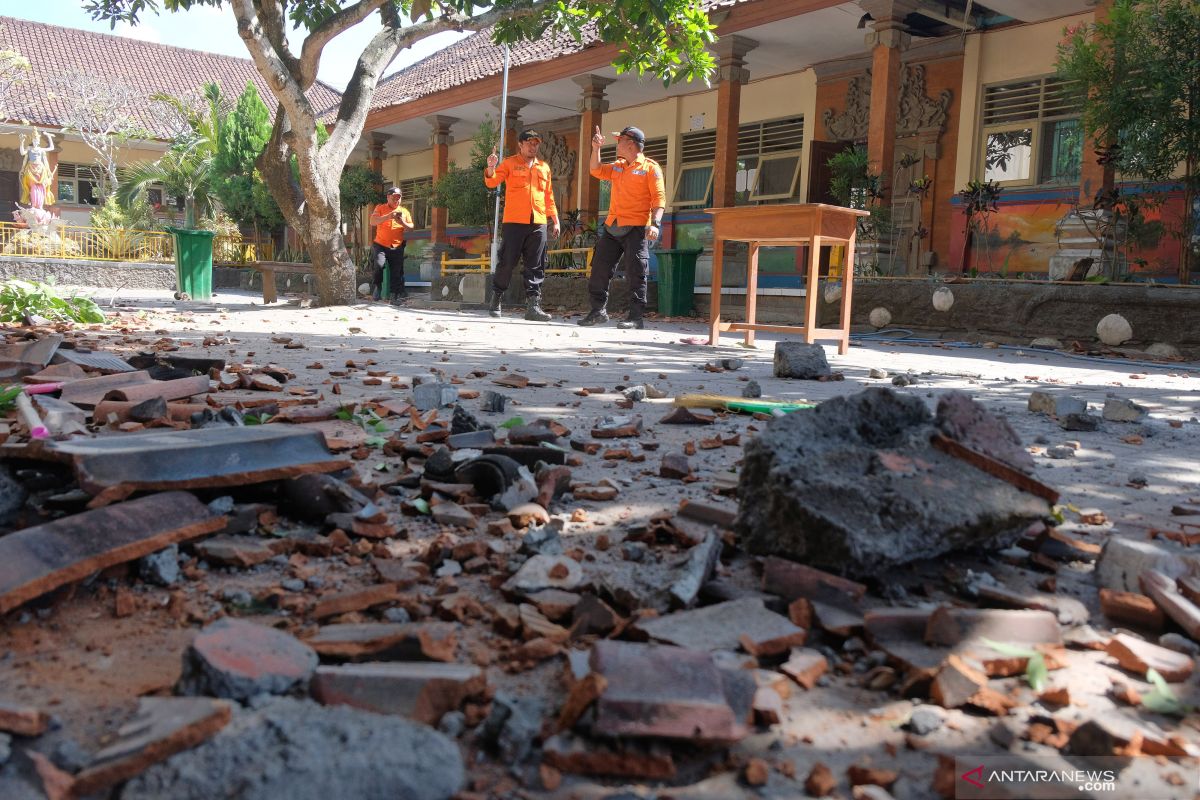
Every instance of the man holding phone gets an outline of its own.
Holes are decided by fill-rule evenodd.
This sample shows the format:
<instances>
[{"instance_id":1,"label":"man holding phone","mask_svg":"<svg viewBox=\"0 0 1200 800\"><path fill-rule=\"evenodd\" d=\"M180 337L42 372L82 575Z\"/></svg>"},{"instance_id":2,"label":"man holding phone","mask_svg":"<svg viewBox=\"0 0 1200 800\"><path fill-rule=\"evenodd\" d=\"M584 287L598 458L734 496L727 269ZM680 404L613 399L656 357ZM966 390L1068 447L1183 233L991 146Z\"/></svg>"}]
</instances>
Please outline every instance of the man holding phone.
<instances>
[{"instance_id":1,"label":"man holding phone","mask_svg":"<svg viewBox=\"0 0 1200 800\"><path fill-rule=\"evenodd\" d=\"M401 205L402 191L397 185L388 190L385 203L377 205L370 216L370 224L376 228L371 251L371 262L374 268L373 276L374 296L376 300L382 299L384 266L390 267L390 277L388 291L390 301L396 305L408 296L405 286L404 265L405 233L415 227L409 210Z\"/></svg>"}]
</instances>

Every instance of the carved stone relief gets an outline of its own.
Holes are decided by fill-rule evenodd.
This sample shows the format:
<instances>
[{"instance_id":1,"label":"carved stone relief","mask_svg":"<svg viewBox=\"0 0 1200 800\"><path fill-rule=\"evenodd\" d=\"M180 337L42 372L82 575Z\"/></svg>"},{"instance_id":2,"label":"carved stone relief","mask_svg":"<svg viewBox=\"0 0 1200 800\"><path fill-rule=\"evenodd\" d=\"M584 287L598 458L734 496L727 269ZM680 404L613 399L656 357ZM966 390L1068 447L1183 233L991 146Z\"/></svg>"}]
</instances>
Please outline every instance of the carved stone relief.
<instances>
[{"instance_id":1,"label":"carved stone relief","mask_svg":"<svg viewBox=\"0 0 1200 800\"><path fill-rule=\"evenodd\" d=\"M851 78L847 89L845 110L840 114L835 115L832 109L826 109L823 113L823 120L828 137L834 141L862 141L867 138L869 126L871 85L869 71L867 75Z\"/></svg>"},{"instance_id":2,"label":"carved stone relief","mask_svg":"<svg viewBox=\"0 0 1200 800\"><path fill-rule=\"evenodd\" d=\"M923 129L936 129L939 136L944 130L953 93L948 89L944 89L936 100L927 96L926 91L925 68L922 64L905 67L901 81L897 126L897 135L901 136L914 134Z\"/></svg>"},{"instance_id":3,"label":"carved stone relief","mask_svg":"<svg viewBox=\"0 0 1200 800\"><path fill-rule=\"evenodd\" d=\"M547 134L542 144L540 156L547 162L551 169L556 204L561 209L565 209L572 192L578 155L570 149L564 136L552 132Z\"/></svg>"}]
</instances>

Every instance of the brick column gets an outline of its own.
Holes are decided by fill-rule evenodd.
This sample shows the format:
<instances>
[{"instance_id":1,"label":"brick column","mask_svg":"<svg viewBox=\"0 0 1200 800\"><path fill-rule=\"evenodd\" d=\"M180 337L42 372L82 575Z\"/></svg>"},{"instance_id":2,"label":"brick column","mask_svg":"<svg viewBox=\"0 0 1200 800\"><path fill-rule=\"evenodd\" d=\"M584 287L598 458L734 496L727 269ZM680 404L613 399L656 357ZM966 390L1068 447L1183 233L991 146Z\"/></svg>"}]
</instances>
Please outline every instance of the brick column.
<instances>
[{"instance_id":1,"label":"brick column","mask_svg":"<svg viewBox=\"0 0 1200 800\"><path fill-rule=\"evenodd\" d=\"M387 156L385 145L386 141L390 139L392 135L376 132L369 133L368 146L368 168L375 172L382 173L383 165L383 161Z\"/></svg>"},{"instance_id":2,"label":"brick column","mask_svg":"<svg viewBox=\"0 0 1200 800\"><path fill-rule=\"evenodd\" d=\"M1084 207L1091 207L1095 197L1099 192L1112 189L1115 185L1115 168L1111 163L1102 165L1097 163L1096 150L1112 145L1112 142L1103 142L1085 134L1082 150L1082 159L1079 189L1079 204ZM1107 22L1114 0L1097 0L1095 11L1095 22Z\"/></svg>"},{"instance_id":3,"label":"brick column","mask_svg":"<svg viewBox=\"0 0 1200 800\"><path fill-rule=\"evenodd\" d=\"M604 97L606 87L616 81L614 79L589 74L572 77L582 90L577 106L580 113L578 159L579 178L577 182L578 190L577 207L580 213L580 224L597 221L600 182L590 175L589 164L592 137L596 126L603 126L603 114L609 109L609 103Z\"/></svg>"},{"instance_id":4,"label":"brick column","mask_svg":"<svg viewBox=\"0 0 1200 800\"><path fill-rule=\"evenodd\" d=\"M874 32L866 36L866 45L872 50L871 105L867 146L870 169L881 176L881 189L885 199L892 197L894 176L894 153L901 73L901 53L908 46L910 39L903 26L904 18L918 7L914 0L859 0L859 5L872 16Z\"/></svg>"},{"instance_id":5,"label":"brick column","mask_svg":"<svg viewBox=\"0 0 1200 800\"><path fill-rule=\"evenodd\" d=\"M448 172L448 147L454 141L449 128L460 119L452 117L439 115L425 117L431 127L431 135L430 142L433 154L432 173L432 180L435 185ZM434 246L445 244L448 213L447 208L434 206L431 212L431 241Z\"/></svg>"},{"instance_id":6,"label":"brick column","mask_svg":"<svg viewBox=\"0 0 1200 800\"><path fill-rule=\"evenodd\" d=\"M738 35L722 36L714 48L718 62L718 89L714 178L714 207L730 207L734 205L736 185L737 161L737 145L740 115L740 99L741 87L748 81L749 73L745 66L744 56L759 44L754 40Z\"/></svg>"},{"instance_id":7,"label":"brick column","mask_svg":"<svg viewBox=\"0 0 1200 800\"><path fill-rule=\"evenodd\" d=\"M505 156L512 155L517 152L517 136L522 128L520 117L520 111L532 101L511 95L507 98L506 117L502 122L505 132ZM499 111L501 107L501 98L496 98L491 102Z\"/></svg>"}]
</instances>

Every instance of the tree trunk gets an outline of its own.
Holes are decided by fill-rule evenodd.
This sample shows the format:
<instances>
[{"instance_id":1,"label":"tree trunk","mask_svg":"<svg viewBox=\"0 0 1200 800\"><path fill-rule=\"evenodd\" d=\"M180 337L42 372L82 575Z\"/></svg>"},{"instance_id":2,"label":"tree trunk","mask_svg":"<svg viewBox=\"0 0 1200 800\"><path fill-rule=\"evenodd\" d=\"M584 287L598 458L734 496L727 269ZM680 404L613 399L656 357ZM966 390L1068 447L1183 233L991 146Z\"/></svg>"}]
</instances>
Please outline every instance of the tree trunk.
<instances>
[{"instance_id":1,"label":"tree trunk","mask_svg":"<svg viewBox=\"0 0 1200 800\"><path fill-rule=\"evenodd\" d=\"M350 304L356 300L356 267L349 253L336 216L318 214L316 209L310 207L307 226L301 230L313 263L317 295L321 306Z\"/></svg>"}]
</instances>

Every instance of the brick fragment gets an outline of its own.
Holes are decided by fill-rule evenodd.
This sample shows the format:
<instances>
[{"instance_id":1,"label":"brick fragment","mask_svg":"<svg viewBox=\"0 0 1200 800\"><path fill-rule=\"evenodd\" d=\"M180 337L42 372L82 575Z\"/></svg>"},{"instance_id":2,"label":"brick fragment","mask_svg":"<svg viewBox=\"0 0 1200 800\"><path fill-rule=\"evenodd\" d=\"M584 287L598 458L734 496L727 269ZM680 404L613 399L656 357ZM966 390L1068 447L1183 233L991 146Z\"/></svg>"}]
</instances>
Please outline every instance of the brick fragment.
<instances>
[{"instance_id":1,"label":"brick fragment","mask_svg":"<svg viewBox=\"0 0 1200 800\"><path fill-rule=\"evenodd\" d=\"M1192 657L1136 638L1127 634L1117 634L1108 643L1106 652L1116 660L1121 667L1144 677L1148 669L1154 669L1168 682L1173 683L1186 681L1192 674L1194 667L1194 661Z\"/></svg>"},{"instance_id":2,"label":"brick fragment","mask_svg":"<svg viewBox=\"0 0 1200 800\"><path fill-rule=\"evenodd\" d=\"M1165 624L1165 616L1150 597L1138 593L1116 591L1102 587L1098 592L1102 611L1109 619L1119 623L1129 624L1152 631L1161 631Z\"/></svg>"},{"instance_id":3,"label":"brick fragment","mask_svg":"<svg viewBox=\"0 0 1200 800\"><path fill-rule=\"evenodd\" d=\"M487 687L486 677L480 668L472 665L429 662L388 662L319 667L312 681L312 696L323 705L347 705L377 713L400 715L428 725L435 725L446 712L460 708L466 700L483 694Z\"/></svg>"},{"instance_id":4,"label":"brick fragment","mask_svg":"<svg viewBox=\"0 0 1200 800\"><path fill-rule=\"evenodd\" d=\"M826 797L831 795L837 786L837 780L832 771L825 763L817 761L813 766L805 782L805 792L812 797Z\"/></svg>"},{"instance_id":5,"label":"brick fragment","mask_svg":"<svg viewBox=\"0 0 1200 800\"><path fill-rule=\"evenodd\" d=\"M30 737L40 736L47 731L50 723L50 715L36 708L0 702L0 731Z\"/></svg>"},{"instance_id":6,"label":"brick fragment","mask_svg":"<svg viewBox=\"0 0 1200 800\"><path fill-rule=\"evenodd\" d=\"M780 670L790 677L807 690L811 690L816 684L818 679L828 671L828 661L823 654L815 650L804 648L798 648L791 651L790 658L780 666Z\"/></svg>"},{"instance_id":7,"label":"brick fragment","mask_svg":"<svg viewBox=\"0 0 1200 800\"><path fill-rule=\"evenodd\" d=\"M384 583L357 590L348 591L322 597L313 610L314 618L321 619L346 613L367 609L374 606L396 601L400 595L398 587L389 583Z\"/></svg>"}]
</instances>

